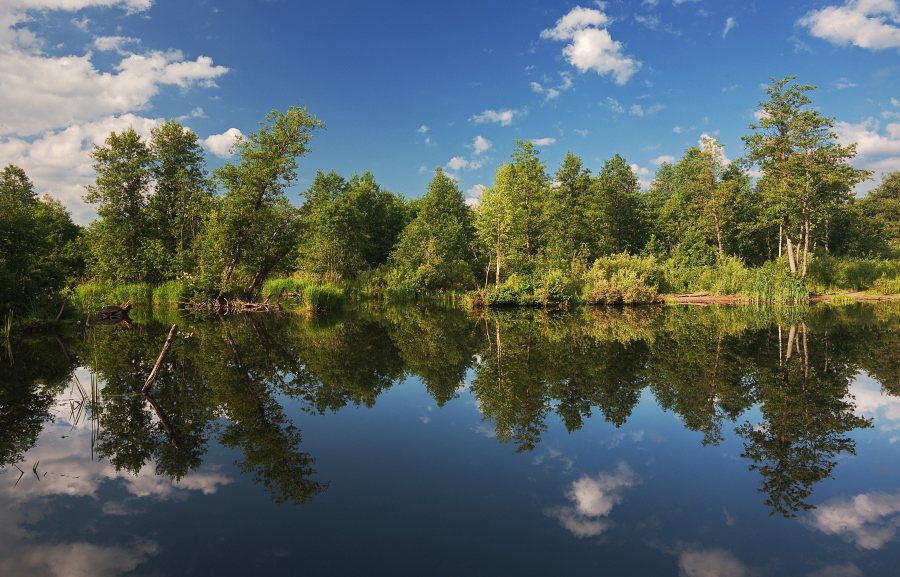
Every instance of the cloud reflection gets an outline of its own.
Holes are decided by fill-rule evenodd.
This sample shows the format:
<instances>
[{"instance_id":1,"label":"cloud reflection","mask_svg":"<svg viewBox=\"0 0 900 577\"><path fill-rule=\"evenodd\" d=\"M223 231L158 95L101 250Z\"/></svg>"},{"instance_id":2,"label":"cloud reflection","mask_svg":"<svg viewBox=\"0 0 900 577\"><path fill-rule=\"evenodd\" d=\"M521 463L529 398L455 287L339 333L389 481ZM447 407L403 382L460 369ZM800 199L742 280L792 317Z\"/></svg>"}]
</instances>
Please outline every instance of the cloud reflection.
<instances>
[{"instance_id":1,"label":"cloud reflection","mask_svg":"<svg viewBox=\"0 0 900 577\"><path fill-rule=\"evenodd\" d=\"M683 577L743 577L749 574L747 567L725 549L709 549L688 551L681 553L679 557L679 575Z\"/></svg>"},{"instance_id":2,"label":"cloud reflection","mask_svg":"<svg viewBox=\"0 0 900 577\"><path fill-rule=\"evenodd\" d=\"M875 492L857 495L848 499L835 499L824 505L820 505L803 519L803 523L810 528L820 531L827 535L838 535L862 549L876 550L883 548L886 543L894 539L900 523L900 491L894 494Z\"/></svg>"},{"instance_id":3,"label":"cloud reflection","mask_svg":"<svg viewBox=\"0 0 900 577\"><path fill-rule=\"evenodd\" d=\"M608 519L613 507L622 502L624 489L640 483L639 476L624 462L619 464L614 474L602 473L594 477L585 475L572 483L565 493L566 498L573 503L573 506L563 506L543 509L544 514L557 519L563 527L579 538L598 536L606 531L612 524Z\"/></svg>"}]
</instances>

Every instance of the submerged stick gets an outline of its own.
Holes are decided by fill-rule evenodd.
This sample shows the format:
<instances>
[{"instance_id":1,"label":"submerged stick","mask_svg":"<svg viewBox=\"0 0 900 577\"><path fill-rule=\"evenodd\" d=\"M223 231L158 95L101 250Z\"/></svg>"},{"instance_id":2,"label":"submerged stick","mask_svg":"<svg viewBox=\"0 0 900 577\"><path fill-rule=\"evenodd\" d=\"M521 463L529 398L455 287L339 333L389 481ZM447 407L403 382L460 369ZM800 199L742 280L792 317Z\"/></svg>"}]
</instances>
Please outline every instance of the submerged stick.
<instances>
[{"instance_id":1,"label":"submerged stick","mask_svg":"<svg viewBox=\"0 0 900 577\"><path fill-rule=\"evenodd\" d=\"M172 344L178 329L177 324L173 324L157 361L147 380L141 390L141 393L146 393L150 388L152 386L158 375L159 370Z\"/></svg>"},{"instance_id":2,"label":"submerged stick","mask_svg":"<svg viewBox=\"0 0 900 577\"><path fill-rule=\"evenodd\" d=\"M178 445L174 430L169 420L164 412L155 399L150 393L142 393L143 396L157 415L167 434L171 443L176 449L180 449L179 445Z\"/></svg>"}]
</instances>

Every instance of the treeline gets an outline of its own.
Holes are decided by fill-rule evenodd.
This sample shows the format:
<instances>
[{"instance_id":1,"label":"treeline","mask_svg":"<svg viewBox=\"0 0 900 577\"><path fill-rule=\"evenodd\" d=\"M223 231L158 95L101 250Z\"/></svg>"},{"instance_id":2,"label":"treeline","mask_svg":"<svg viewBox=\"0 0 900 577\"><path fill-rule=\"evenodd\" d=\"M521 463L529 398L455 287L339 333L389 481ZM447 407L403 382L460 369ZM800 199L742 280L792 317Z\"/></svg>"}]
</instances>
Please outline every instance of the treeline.
<instances>
[{"instance_id":1,"label":"treeline","mask_svg":"<svg viewBox=\"0 0 900 577\"><path fill-rule=\"evenodd\" d=\"M408 201L380 186L369 172L349 177L319 171L297 207L287 200L286 191L297 179L298 158L306 155L311 137L325 125L301 107L269 114L259 130L234 142L234 160L209 174L197 135L173 120L153 129L147 143L132 129L112 134L90 153L97 176L83 198L97 205L98 219L80 230L56 202L34 198L33 188L22 170L8 166L1 186L5 219L18 209L36 215L3 227L2 280L13 287L4 308L19 311L28 303L77 279L116 282L172 283L183 298L197 302L235 298L260 301L267 278L292 275L355 288L372 295L408 295L467 292L475 304L571 302L609 303L647 301L660 292L711 290L744 294L756 300L803 299L810 284L823 287L845 272L826 265L830 280L816 276L816 262L830 262L829 257L867 258L869 265L858 267L856 284L898 288L896 259L900 245L900 172L891 173L865 198L856 200L852 188L872 175L851 166L856 145L840 146L831 120L811 107L811 86L794 84L792 77L771 81L758 123L750 125L743 156L730 162L716 139L707 137L674 162L661 165L648 189L642 189L632 167L617 153L594 174L571 151L551 174L533 143L518 141L475 207L468 206L457 182L438 169L424 196Z\"/></svg>"}]
</instances>

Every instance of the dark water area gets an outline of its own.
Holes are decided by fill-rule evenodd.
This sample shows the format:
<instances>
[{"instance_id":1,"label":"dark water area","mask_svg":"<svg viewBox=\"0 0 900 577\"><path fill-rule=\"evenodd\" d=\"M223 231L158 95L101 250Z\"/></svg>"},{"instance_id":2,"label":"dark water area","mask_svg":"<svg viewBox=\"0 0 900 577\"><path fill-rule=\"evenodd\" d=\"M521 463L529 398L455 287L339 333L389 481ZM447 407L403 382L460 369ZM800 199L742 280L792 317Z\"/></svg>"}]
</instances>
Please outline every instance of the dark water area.
<instances>
[{"instance_id":1,"label":"dark water area","mask_svg":"<svg viewBox=\"0 0 900 577\"><path fill-rule=\"evenodd\" d=\"M853 577L895 574L900 563L900 307L885 303L784 308L694 306L636 309L490 311L482 315L438 308L368 309L310 319L271 315L195 318L159 311L126 325L74 327L59 336L39 336L0 347L0 575L56 576L285 575L612 575ZM180 329L148 397L140 393L174 322Z\"/></svg>"}]
</instances>

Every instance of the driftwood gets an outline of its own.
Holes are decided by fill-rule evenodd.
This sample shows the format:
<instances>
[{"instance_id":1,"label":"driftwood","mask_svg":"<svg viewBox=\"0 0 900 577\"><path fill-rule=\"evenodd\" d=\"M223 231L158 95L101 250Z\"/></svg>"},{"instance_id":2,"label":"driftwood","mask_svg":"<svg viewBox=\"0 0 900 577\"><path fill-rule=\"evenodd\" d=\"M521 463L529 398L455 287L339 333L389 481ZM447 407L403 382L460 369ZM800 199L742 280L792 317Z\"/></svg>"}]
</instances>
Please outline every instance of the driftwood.
<instances>
[{"instance_id":1,"label":"driftwood","mask_svg":"<svg viewBox=\"0 0 900 577\"><path fill-rule=\"evenodd\" d=\"M141 393L147 393L157 378L159 370L173 342L178 329L177 324L173 324L171 328L162 350L156 362L156 363L141 390Z\"/></svg>"},{"instance_id":2,"label":"driftwood","mask_svg":"<svg viewBox=\"0 0 900 577\"><path fill-rule=\"evenodd\" d=\"M274 304L269 302L271 296L263 302L249 302L238 299L231 299L221 298L217 300L212 300L204 302L179 302L178 304L182 306L182 310L186 310L191 312L202 311L207 311L213 313L229 313L240 312L244 313L263 312L282 312L283 309L280 304L282 296L281 294Z\"/></svg>"}]
</instances>

